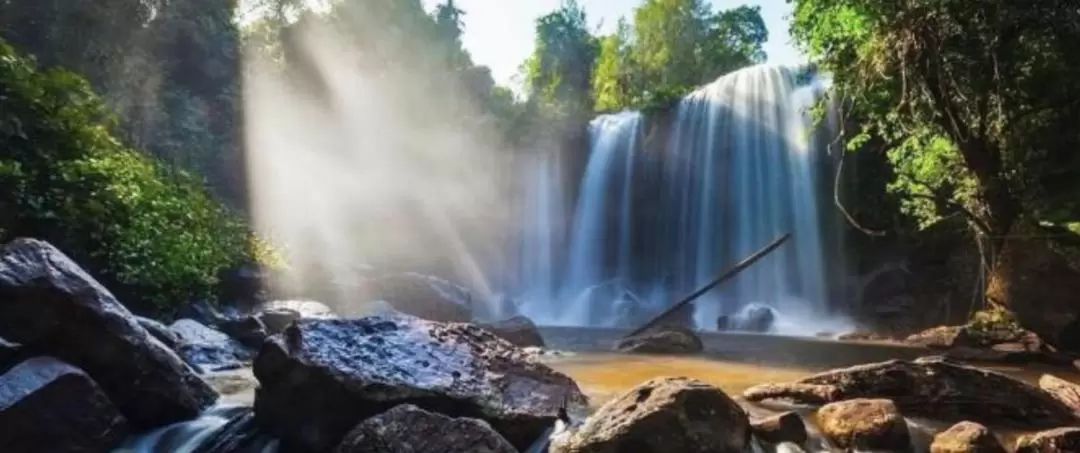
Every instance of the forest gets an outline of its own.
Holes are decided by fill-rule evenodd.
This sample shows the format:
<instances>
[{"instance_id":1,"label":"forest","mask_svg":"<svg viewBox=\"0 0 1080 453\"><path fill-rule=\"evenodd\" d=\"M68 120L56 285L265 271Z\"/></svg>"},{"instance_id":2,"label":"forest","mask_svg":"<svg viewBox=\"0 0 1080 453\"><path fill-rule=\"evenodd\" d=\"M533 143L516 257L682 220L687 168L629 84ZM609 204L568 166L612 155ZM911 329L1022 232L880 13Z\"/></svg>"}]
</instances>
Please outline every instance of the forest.
<instances>
[{"instance_id":1,"label":"forest","mask_svg":"<svg viewBox=\"0 0 1080 453\"><path fill-rule=\"evenodd\" d=\"M270 62L257 70L279 72L312 98L328 97L325 82L306 60L304 30L328 27L349 38L355 64L385 81L419 72L447 74L431 86L412 87L417 93L457 92L454 101L423 106L433 120L497 138L504 153L535 153L553 147L580 147L585 123L599 113L661 107L730 71L765 62L763 46L770 36L757 6L716 9L704 0L644 0L607 35L597 34L585 10L572 0L535 21L535 50L521 65L521 93L495 83L488 68L474 62L461 41L470 16L449 0L427 12L419 0L341 0L316 8L301 0L214 1L134 0L29 2L0 2L0 240L30 235L51 241L88 267L122 298L145 310L173 310L184 301L210 295L221 269L243 262L281 263L281 253L249 228L245 173L244 79L253 59ZM989 270L985 296L1008 306L1023 296L1005 275L1050 266L1029 251L1080 243L1080 128L1080 10L1064 1L867 0L792 0L791 34L817 70L832 77L829 103L842 111L843 129L837 139L851 155L841 160L835 206L866 245L907 237L943 219L960 218L980 252L980 267ZM421 94L400 98L403 103L429 99Z\"/></svg>"}]
</instances>

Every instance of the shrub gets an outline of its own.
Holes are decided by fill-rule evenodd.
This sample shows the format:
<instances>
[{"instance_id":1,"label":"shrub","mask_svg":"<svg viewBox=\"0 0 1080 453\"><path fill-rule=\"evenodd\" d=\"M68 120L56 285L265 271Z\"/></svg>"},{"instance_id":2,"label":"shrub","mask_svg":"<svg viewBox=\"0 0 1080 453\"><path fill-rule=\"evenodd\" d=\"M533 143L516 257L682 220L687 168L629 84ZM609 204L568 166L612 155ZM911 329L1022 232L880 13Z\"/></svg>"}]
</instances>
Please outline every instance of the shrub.
<instances>
[{"instance_id":1,"label":"shrub","mask_svg":"<svg viewBox=\"0 0 1080 453\"><path fill-rule=\"evenodd\" d=\"M218 269L252 258L252 238L245 224L208 195L199 181L183 172L169 171L147 156L124 146L111 134L116 124L102 103L81 77L63 70L39 71L32 60L18 55L8 44L0 42L0 240L29 235L49 241L83 265L127 303L138 309L168 311L191 299L212 297Z\"/></svg>"}]
</instances>

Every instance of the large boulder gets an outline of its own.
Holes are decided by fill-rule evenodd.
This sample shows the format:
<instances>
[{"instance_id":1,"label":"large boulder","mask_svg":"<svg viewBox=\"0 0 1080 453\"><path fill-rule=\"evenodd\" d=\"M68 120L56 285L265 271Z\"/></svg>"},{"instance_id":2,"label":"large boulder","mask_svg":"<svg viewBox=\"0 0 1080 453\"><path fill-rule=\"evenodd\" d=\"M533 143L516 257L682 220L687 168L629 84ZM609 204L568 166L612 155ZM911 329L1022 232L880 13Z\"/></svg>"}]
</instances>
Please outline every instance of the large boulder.
<instances>
[{"instance_id":1,"label":"large boulder","mask_svg":"<svg viewBox=\"0 0 1080 453\"><path fill-rule=\"evenodd\" d=\"M402 313L429 320L445 322L468 322L472 320L471 306L473 297L467 289L436 277L413 273L404 273L365 278L358 287L359 295L363 301L385 301Z\"/></svg>"},{"instance_id":2,"label":"large boulder","mask_svg":"<svg viewBox=\"0 0 1080 453\"><path fill-rule=\"evenodd\" d=\"M225 318L216 324L216 328L241 344L252 349L258 349L269 335L268 328L260 317L253 315L239 315Z\"/></svg>"},{"instance_id":3,"label":"large boulder","mask_svg":"<svg viewBox=\"0 0 1080 453\"><path fill-rule=\"evenodd\" d=\"M577 429L553 438L549 451L553 453L664 453L669 452L692 453L743 453L751 440L751 432L747 415L733 400L720 389L693 379L682 377L668 377L650 380L605 404Z\"/></svg>"},{"instance_id":4,"label":"large boulder","mask_svg":"<svg viewBox=\"0 0 1080 453\"><path fill-rule=\"evenodd\" d=\"M256 416L269 432L281 438L286 444L317 452L328 451L362 420L403 404L413 404L426 410L487 421L493 428L518 448L525 448L551 426L563 405L580 406L587 401L572 379L547 367L517 347L488 331L471 324L431 322L404 315L390 315L351 319L300 320L267 341L254 362L254 372L260 383L255 400Z\"/></svg>"},{"instance_id":5,"label":"large boulder","mask_svg":"<svg viewBox=\"0 0 1080 453\"><path fill-rule=\"evenodd\" d=\"M147 332L130 312L108 291L65 255L46 242L30 239L18 239L0 248L0 330L0 336L20 344L37 354L54 356L87 372L137 429L145 429L195 417L216 400L217 395L192 369L171 350Z\"/></svg>"},{"instance_id":6,"label":"large boulder","mask_svg":"<svg viewBox=\"0 0 1080 453\"><path fill-rule=\"evenodd\" d=\"M225 334L191 319L180 319L172 324L170 328L177 336L179 341L175 349L189 363L205 371L217 371L240 368L245 363L251 361L251 355L242 344Z\"/></svg>"},{"instance_id":7,"label":"large boulder","mask_svg":"<svg viewBox=\"0 0 1080 453\"><path fill-rule=\"evenodd\" d=\"M832 444L844 451L855 451L907 452L911 445L910 435L905 421L894 403L887 399L854 399L828 404L820 408L817 413L818 424L821 432Z\"/></svg>"},{"instance_id":8,"label":"large boulder","mask_svg":"<svg viewBox=\"0 0 1080 453\"><path fill-rule=\"evenodd\" d=\"M1071 409L1076 413L1080 415L1080 385L1073 383L1051 375L1043 375L1038 382L1039 388L1048 393L1052 397Z\"/></svg>"},{"instance_id":9,"label":"large boulder","mask_svg":"<svg viewBox=\"0 0 1080 453\"><path fill-rule=\"evenodd\" d=\"M1072 427L1062 427L1023 436L1017 440L1015 451L1017 453L1074 453L1080 451L1080 428Z\"/></svg>"},{"instance_id":10,"label":"large boulder","mask_svg":"<svg viewBox=\"0 0 1080 453\"><path fill-rule=\"evenodd\" d=\"M911 335L906 338L904 342L912 345L921 346L933 349L950 349L956 347L967 347L973 345L973 341L968 333L966 326L938 326Z\"/></svg>"},{"instance_id":11,"label":"large boulder","mask_svg":"<svg viewBox=\"0 0 1080 453\"><path fill-rule=\"evenodd\" d=\"M786 399L799 403L816 405L858 398L892 398L906 415L948 420L970 420L993 425L999 424L1027 428L1046 428L1077 423L1078 419L1073 410L1044 391L999 373L953 362L940 357L924 357L913 361L893 360L838 369L817 374L791 383L779 384L764 384L747 389L742 395L748 400Z\"/></svg>"},{"instance_id":12,"label":"large boulder","mask_svg":"<svg viewBox=\"0 0 1080 453\"><path fill-rule=\"evenodd\" d=\"M511 343L520 347L528 347L533 346L540 347L544 347L545 343L536 326L529 318L520 315L505 320L487 324L480 324L480 326L492 332Z\"/></svg>"},{"instance_id":13,"label":"large boulder","mask_svg":"<svg viewBox=\"0 0 1080 453\"><path fill-rule=\"evenodd\" d=\"M999 440L989 429L982 425L974 422L965 421L956 424L946 430L935 435L930 446L930 453L1006 453L1005 449Z\"/></svg>"},{"instance_id":14,"label":"large boulder","mask_svg":"<svg viewBox=\"0 0 1080 453\"><path fill-rule=\"evenodd\" d=\"M449 452L488 453L518 453L517 449L482 420L462 417L454 418L424 410L414 405L399 405L388 411L365 420L350 432L336 449L336 453L445 453Z\"/></svg>"},{"instance_id":15,"label":"large boulder","mask_svg":"<svg viewBox=\"0 0 1080 453\"><path fill-rule=\"evenodd\" d=\"M254 308L251 312L256 316L262 318L265 323L268 320L264 317L260 315L263 313L276 312L280 311L291 316L291 311L299 315L291 319L323 319L336 318L337 314L334 310L324 303L314 300L292 299L286 300L274 300L262 303ZM268 329L273 330L277 328L277 326L266 325Z\"/></svg>"},{"instance_id":16,"label":"large boulder","mask_svg":"<svg viewBox=\"0 0 1080 453\"><path fill-rule=\"evenodd\" d=\"M638 334L621 339L615 344L615 349L622 352L664 354L693 354L702 352L704 348L702 341L694 332L687 328L675 325L662 325Z\"/></svg>"},{"instance_id":17,"label":"large boulder","mask_svg":"<svg viewBox=\"0 0 1080 453\"><path fill-rule=\"evenodd\" d=\"M0 377L0 445L4 453L86 453L110 451L123 441L129 430L128 422L91 378L79 369L49 357L37 357L20 363Z\"/></svg>"}]
</instances>

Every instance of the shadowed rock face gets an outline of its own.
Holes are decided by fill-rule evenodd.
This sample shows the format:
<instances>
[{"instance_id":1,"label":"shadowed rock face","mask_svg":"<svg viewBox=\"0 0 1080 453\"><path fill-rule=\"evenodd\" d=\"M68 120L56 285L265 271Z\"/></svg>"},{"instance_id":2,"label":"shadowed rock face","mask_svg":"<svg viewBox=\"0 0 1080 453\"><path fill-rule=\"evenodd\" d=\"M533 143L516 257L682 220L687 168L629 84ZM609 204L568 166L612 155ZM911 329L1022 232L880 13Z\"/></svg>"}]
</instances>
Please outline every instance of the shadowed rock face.
<instances>
[{"instance_id":1,"label":"shadowed rock face","mask_svg":"<svg viewBox=\"0 0 1080 453\"><path fill-rule=\"evenodd\" d=\"M456 417L469 417L485 420L516 447L525 448L553 423L560 407L585 405L586 399L571 379L534 360L532 356L486 330L467 324L430 322L401 314L355 319L300 320L266 342L255 361L254 372L260 383L255 402L256 418L271 432L290 445L318 452L329 451L360 421L402 404L413 404L423 409Z\"/></svg>"},{"instance_id":2,"label":"shadowed rock face","mask_svg":"<svg viewBox=\"0 0 1080 453\"><path fill-rule=\"evenodd\" d=\"M486 324L480 324L480 326L494 333L504 339L519 347L544 347L545 343L535 324L528 317L518 315L508 319Z\"/></svg>"},{"instance_id":3,"label":"shadowed rock face","mask_svg":"<svg viewBox=\"0 0 1080 453\"><path fill-rule=\"evenodd\" d=\"M5 453L87 453L108 451L117 446L128 433L128 423L92 379L83 372L69 365L49 357L38 357L20 363L0 377L0 445Z\"/></svg>"},{"instance_id":4,"label":"shadowed rock face","mask_svg":"<svg viewBox=\"0 0 1080 453\"><path fill-rule=\"evenodd\" d=\"M604 405L577 430L554 436L549 450L553 453L665 453L670 452L693 453L742 453L746 450L751 434L749 422L744 411L720 389L692 378L653 378Z\"/></svg>"},{"instance_id":5,"label":"shadowed rock face","mask_svg":"<svg viewBox=\"0 0 1080 453\"><path fill-rule=\"evenodd\" d=\"M171 350L148 333L130 312L115 299L113 295L61 252L46 242L29 239L18 239L0 248L0 314L0 335L10 341L19 343L34 354L54 356L83 370L93 378L136 429L147 429L194 417L217 399L216 393L186 364Z\"/></svg>"},{"instance_id":6,"label":"shadowed rock face","mask_svg":"<svg viewBox=\"0 0 1080 453\"><path fill-rule=\"evenodd\" d=\"M1031 435L1021 437L1018 441L1015 449L1016 453L1071 453L1080 451L1080 428L1069 427L1044 431Z\"/></svg>"},{"instance_id":7,"label":"shadowed rock face","mask_svg":"<svg viewBox=\"0 0 1080 453\"><path fill-rule=\"evenodd\" d=\"M483 421L470 418L453 418L424 410L412 405L401 405L364 421L351 431L337 448L335 453L436 453L457 452L480 453L519 453L514 447Z\"/></svg>"}]
</instances>

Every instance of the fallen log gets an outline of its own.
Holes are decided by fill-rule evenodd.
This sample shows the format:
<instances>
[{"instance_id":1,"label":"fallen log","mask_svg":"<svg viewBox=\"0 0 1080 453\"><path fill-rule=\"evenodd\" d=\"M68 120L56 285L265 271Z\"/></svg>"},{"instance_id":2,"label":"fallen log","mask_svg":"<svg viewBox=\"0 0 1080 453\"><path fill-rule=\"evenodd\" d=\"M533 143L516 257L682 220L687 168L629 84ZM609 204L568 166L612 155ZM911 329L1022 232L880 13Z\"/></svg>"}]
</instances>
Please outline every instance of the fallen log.
<instances>
[{"instance_id":1,"label":"fallen log","mask_svg":"<svg viewBox=\"0 0 1080 453\"><path fill-rule=\"evenodd\" d=\"M743 395L749 402L775 398L790 400L798 404L816 405L857 398L885 398L893 400L904 415L925 417L945 421L969 420L987 424L1031 428L1053 427L1074 424L1080 421L1072 409L1045 391L999 373L953 362L941 357L924 357L912 361L894 360L833 370L818 374L788 384L767 384L747 389Z\"/></svg>"},{"instance_id":2,"label":"fallen log","mask_svg":"<svg viewBox=\"0 0 1080 453\"><path fill-rule=\"evenodd\" d=\"M749 256L722 273L718 277L671 305L668 309L649 320L645 324L628 334L624 338L635 336L657 325L685 305L695 300L717 286L729 280L762 258L775 250L790 238L790 233L785 233L764 248Z\"/></svg>"}]
</instances>

